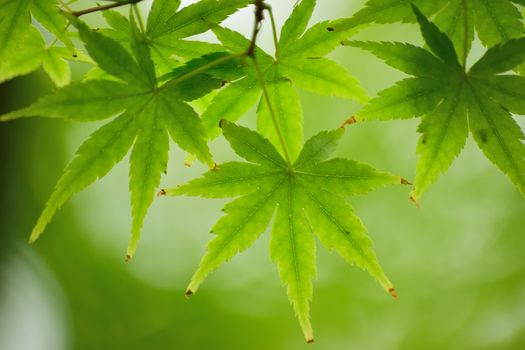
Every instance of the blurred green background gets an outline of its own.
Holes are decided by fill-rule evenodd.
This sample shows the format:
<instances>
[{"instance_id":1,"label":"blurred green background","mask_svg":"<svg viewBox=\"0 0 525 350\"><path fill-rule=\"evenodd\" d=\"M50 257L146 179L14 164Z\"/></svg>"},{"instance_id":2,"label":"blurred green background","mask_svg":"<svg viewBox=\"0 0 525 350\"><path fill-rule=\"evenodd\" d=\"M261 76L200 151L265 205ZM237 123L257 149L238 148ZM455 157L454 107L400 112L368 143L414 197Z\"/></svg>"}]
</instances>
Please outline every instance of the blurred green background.
<instances>
[{"instance_id":1,"label":"blurred green background","mask_svg":"<svg viewBox=\"0 0 525 350\"><path fill-rule=\"evenodd\" d=\"M0 124L0 349L32 350L41 349L383 349L525 349L525 201L502 173L486 160L471 139L451 169L429 191L418 209L408 201L409 187L387 188L350 200L368 228L382 264L396 286L400 299L395 303L365 272L345 264L342 259L318 246L318 269L312 314L317 343L306 345L273 265L268 256L268 233L257 241L256 245L219 269L190 301L183 298L184 290L205 249L211 226L220 216L224 201L187 198L163 198L156 200L148 215L137 257L130 263L123 262L130 226L130 211L126 159L111 174L67 203L35 246L27 246L26 239L65 165L84 138L99 125L35 119ZM414 176L417 120L353 125L349 127L337 155L362 161L412 180ZM357 76L372 95L404 76L370 55L355 48L339 48L332 56ZM335 128L360 108L357 104L303 93L307 137L323 129ZM26 105L53 87L41 72L0 85L0 108L2 112ZM357 36L362 39L421 42L419 32L414 25L370 26ZM183 167L184 154L173 145L169 171L161 186L174 186L199 175L205 168L197 163L191 168ZM352 15L364 1L331 1L319 1L314 21ZM249 35L251 23L251 8L231 17L225 24ZM221 138L210 145L218 163L236 158ZM285 19L296 0L271 0L279 23ZM260 45L271 50L271 37L267 25ZM254 126L254 111L242 120L245 125ZM76 66L78 78L88 67ZM479 56L483 50L477 45L472 56ZM523 117L516 117L524 128ZM81 1L79 7L93 2Z\"/></svg>"}]
</instances>

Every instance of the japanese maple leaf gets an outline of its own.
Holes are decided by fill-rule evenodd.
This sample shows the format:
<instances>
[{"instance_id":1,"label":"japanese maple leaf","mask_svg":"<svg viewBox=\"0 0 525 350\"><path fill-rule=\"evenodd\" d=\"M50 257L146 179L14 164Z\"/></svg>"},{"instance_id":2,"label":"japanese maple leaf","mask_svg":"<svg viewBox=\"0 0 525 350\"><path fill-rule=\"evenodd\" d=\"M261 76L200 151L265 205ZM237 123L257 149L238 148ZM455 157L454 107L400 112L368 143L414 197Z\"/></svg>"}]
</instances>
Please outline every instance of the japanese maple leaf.
<instances>
[{"instance_id":1,"label":"japanese maple leaf","mask_svg":"<svg viewBox=\"0 0 525 350\"><path fill-rule=\"evenodd\" d=\"M59 85L65 81L63 58L68 57L73 57L76 53L66 28L67 24L66 18L62 16L56 0L0 0L0 82L18 75L26 74L37 68L42 64L54 82ZM41 35L37 35L38 30L31 26L33 16L41 25L67 46L67 50L54 46L48 49L43 54L41 50L35 53L35 46L43 46ZM59 64L57 73L55 64ZM24 61L20 56L27 58ZM36 64L37 59L40 59Z\"/></svg>"},{"instance_id":2,"label":"japanese maple leaf","mask_svg":"<svg viewBox=\"0 0 525 350\"><path fill-rule=\"evenodd\" d=\"M191 295L195 293L208 274L250 246L264 232L274 216L270 247L271 259L277 263L280 276L308 343L314 340L310 319L310 302L313 293L311 280L316 276L315 249L314 234L329 251L334 249L350 264L355 264L367 271L389 292L395 296L394 288L379 264L364 226L344 197L368 192L381 186L405 183L400 177L377 171L370 166L346 159L336 158L329 159L344 132L343 128L318 134L307 141L293 165L289 165L272 144L258 133L223 120L220 125L226 138L235 152L248 162L228 162L186 184L162 193L175 196L183 195L213 198L239 197L224 207L225 216L216 223L212 230L215 236L208 245L208 249L190 283L186 294Z\"/></svg>"},{"instance_id":3,"label":"japanese maple leaf","mask_svg":"<svg viewBox=\"0 0 525 350\"><path fill-rule=\"evenodd\" d=\"M30 237L30 241L36 240L57 211L69 198L109 172L128 152L133 145L130 160L130 186L132 210L131 238L127 253L129 259L136 249L145 216L157 190L162 173L166 171L168 156L169 140L168 135L184 150L194 155L201 161L212 167L213 163L206 141L206 135L197 114L186 102L199 97L200 90L185 90L184 85L168 82L164 85L158 84L146 41L132 21L130 29L134 39L131 45L133 55L129 54L123 46L95 31L90 30L82 21L70 18L74 25L78 28L80 37L90 55L99 66L118 80L95 80L73 83L43 98L27 108L4 115L1 119L6 120L22 117L41 116L79 121L91 121L105 119L117 115L117 117L96 131L80 146L75 157L66 168L37 223ZM196 85L201 82L193 80Z\"/></svg>"},{"instance_id":4,"label":"japanese maple leaf","mask_svg":"<svg viewBox=\"0 0 525 350\"><path fill-rule=\"evenodd\" d=\"M203 33L220 23L237 10L250 4L252 0L202 0L180 9L181 0L154 0L148 16L145 31L146 41L149 45L153 61L159 75L165 74L182 62L222 50L220 45L194 40L187 40L187 38ZM113 30L104 30L103 33L128 46L131 41L129 30L125 30L129 25L125 17L114 11L104 11L104 17Z\"/></svg>"},{"instance_id":5,"label":"japanese maple leaf","mask_svg":"<svg viewBox=\"0 0 525 350\"><path fill-rule=\"evenodd\" d=\"M525 194L525 157L524 134L512 117L510 113L525 114L525 77L509 74L502 74L510 71L525 60L525 38L515 39L492 47L469 70L460 63L451 40L423 15L418 9L413 8L429 50L402 43L353 42L349 44L368 50L393 67L415 77L401 80L394 86L382 91L361 110L358 119L378 120L403 119L423 117L418 130L422 135L416 150L419 156L415 186L411 196L417 201L426 189L436 180L440 173L445 172L464 146L470 130L479 147L490 160Z\"/></svg>"},{"instance_id":6,"label":"japanese maple leaf","mask_svg":"<svg viewBox=\"0 0 525 350\"><path fill-rule=\"evenodd\" d=\"M427 16L435 15L435 23L453 42L460 59L465 59L471 47L475 30L484 45L488 47L516 38L520 38L525 33L522 22L522 16L514 3L525 5L525 1L521 0L369 0L364 7L351 18L340 21L334 28L345 30L366 23L393 23L403 21L415 21L416 19L411 8L411 2L415 5Z\"/></svg>"},{"instance_id":7,"label":"japanese maple leaf","mask_svg":"<svg viewBox=\"0 0 525 350\"><path fill-rule=\"evenodd\" d=\"M302 0L295 7L282 29L275 56L275 58L257 48L255 54L273 110L269 108L266 100L261 97L263 89L256 66L248 59L245 76L235 80L218 93L202 116L204 125L210 136L217 136L219 132L218 124L221 119L233 121L237 120L259 101L257 129L283 152L274 128L272 117L272 111L284 137L291 158L295 158L301 149L303 142L303 114L299 95L296 87L318 94L356 100L363 102L367 100L366 94L357 81L347 70L333 61L323 57L340 45L341 40L349 36L348 32L342 33L332 32L328 21L321 22L306 30L316 3L316 0ZM250 41L238 33L225 28L217 27L212 30L225 47L235 53L244 53L250 45Z\"/></svg>"},{"instance_id":8,"label":"japanese maple leaf","mask_svg":"<svg viewBox=\"0 0 525 350\"><path fill-rule=\"evenodd\" d=\"M67 48L54 45L50 46L46 44L42 35L39 30L33 27L28 27L27 32L20 47L17 48L16 53L6 61L0 64L0 83L18 76L28 74L41 67L55 85L61 87L70 83L71 79L71 71L68 60L73 60L91 63L90 59L78 49L75 50L76 54L72 56L71 51Z\"/></svg>"}]
</instances>

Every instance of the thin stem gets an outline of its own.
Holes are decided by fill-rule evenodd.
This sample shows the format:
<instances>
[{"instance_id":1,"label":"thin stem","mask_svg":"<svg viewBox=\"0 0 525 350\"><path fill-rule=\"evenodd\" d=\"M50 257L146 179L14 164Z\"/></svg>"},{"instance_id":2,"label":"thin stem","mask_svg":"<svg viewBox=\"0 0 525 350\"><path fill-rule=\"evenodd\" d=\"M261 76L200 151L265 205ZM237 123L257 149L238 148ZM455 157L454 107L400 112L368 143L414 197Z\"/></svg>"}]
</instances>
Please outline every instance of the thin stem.
<instances>
[{"instance_id":1,"label":"thin stem","mask_svg":"<svg viewBox=\"0 0 525 350\"><path fill-rule=\"evenodd\" d=\"M276 57L278 57L278 45L277 32L275 26L275 21L270 6L265 3L264 0L254 0L255 10L255 18L252 39L249 46L244 55L252 58L257 73L258 79L262 87L264 98L266 101L272 120L275 129L285 157L289 171L293 171L293 166L290 158L288 149L286 145L285 140L279 126L271 101L264 77L263 73L257 61L255 53L257 37L260 31L262 22L264 19L264 11L267 10L269 11L272 24L272 28L276 47Z\"/></svg>"},{"instance_id":2,"label":"thin stem","mask_svg":"<svg viewBox=\"0 0 525 350\"><path fill-rule=\"evenodd\" d=\"M463 19L464 42L463 45L463 66L466 71L466 65L468 53L468 42L469 38L468 37L469 33L468 16L468 12L469 8L468 7L467 0L462 0L463 12L464 12Z\"/></svg>"},{"instance_id":3,"label":"thin stem","mask_svg":"<svg viewBox=\"0 0 525 350\"><path fill-rule=\"evenodd\" d=\"M252 36L249 47L247 49L245 55L249 57L255 57L256 44L258 35L260 31L262 22L264 19L264 11L266 7L263 0L254 0L255 10L255 15L254 26Z\"/></svg>"},{"instance_id":4,"label":"thin stem","mask_svg":"<svg viewBox=\"0 0 525 350\"><path fill-rule=\"evenodd\" d=\"M268 109L270 113L274 127L278 136L287 164L289 171L293 170L293 166L290 158L288 149L286 145L285 140L279 126L271 101L270 97L263 74L259 64L254 56L252 57L257 74L260 83L262 87L264 97L268 106Z\"/></svg>"},{"instance_id":5,"label":"thin stem","mask_svg":"<svg viewBox=\"0 0 525 350\"><path fill-rule=\"evenodd\" d=\"M181 75L181 76L167 82L161 86L161 89L165 89L179 84L193 77L206 72L210 69L221 64L228 62L236 58L244 57L245 53L239 54L233 54L219 58L185 74Z\"/></svg>"},{"instance_id":6,"label":"thin stem","mask_svg":"<svg viewBox=\"0 0 525 350\"><path fill-rule=\"evenodd\" d=\"M135 12L140 29L142 33L145 33L145 29L141 14L139 9L135 2L134 4L132 4L133 11Z\"/></svg>"},{"instance_id":7,"label":"thin stem","mask_svg":"<svg viewBox=\"0 0 525 350\"><path fill-rule=\"evenodd\" d=\"M73 16L78 17L88 14L96 12L103 11L123 6L131 4L133 4L143 1L141 0L129 0L125 2L118 2L106 5L98 6L82 10L70 12Z\"/></svg>"},{"instance_id":8,"label":"thin stem","mask_svg":"<svg viewBox=\"0 0 525 350\"><path fill-rule=\"evenodd\" d=\"M275 49L275 56L277 59L278 61L280 52L279 47L279 42L277 32L275 19L273 13L273 12L270 6L265 7L268 11L270 16L272 29L273 36Z\"/></svg>"},{"instance_id":9,"label":"thin stem","mask_svg":"<svg viewBox=\"0 0 525 350\"><path fill-rule=\"evenodd\" d=\"M64 2L63 0L59 0L60 4L64 7L64 9L70 12L72 12L72 10L69 6L69 4Z\"/></svg>"}]
</instances>

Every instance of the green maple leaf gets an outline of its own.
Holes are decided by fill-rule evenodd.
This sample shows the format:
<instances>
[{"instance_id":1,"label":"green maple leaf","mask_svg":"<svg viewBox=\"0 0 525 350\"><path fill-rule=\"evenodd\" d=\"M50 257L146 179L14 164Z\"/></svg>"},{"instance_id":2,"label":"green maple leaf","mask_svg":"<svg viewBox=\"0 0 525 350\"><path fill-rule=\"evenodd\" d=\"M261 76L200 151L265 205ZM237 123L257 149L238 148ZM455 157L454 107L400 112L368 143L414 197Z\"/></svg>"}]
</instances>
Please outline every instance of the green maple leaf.
<instances>
[{"instance_id":1,"label":"green maple leaf","mask_svg":"<svg viewBox=\"0 0 525 350\"><path fill-rule=\"evenodd\" d=\"M29 27L22 44L14 56L0 66L0 83L15 77L31 73L41 66L56 86L61 87L70 83L71 77L71 71L68 60L72 60L86 62L90 62L90 59L77 49L76 54L74 58L66 47L47 46L42 35L35 27Z\"/></svg>"},{"instance_id":2,"label":"green maple leaf","mask_svg":"<svg viewBox=\"0 0 525 350\"><path fill-rule=\"evenodd\" d=\"M102 69L113 76L116 80L96 80L73 83L38 101L27 108L1 116L2 121L21 117L40 116L80 121L102 120L117 115L117 117L96 131L80 146L75 157L65 170L31 234L30 241L36 240L59 208L72 196L105 175L133 148L130 159L130 186L133 220L127 256L131 258L136 248L146 213L155 195L162 173L166 171L168 156L169 141L168 134L184 150L194 155L201 161L212 167L213 163L206 141L206 135L197 114L186 102L199 96L200 91L190 93L184 90L184 85L173 84L169 81L164 85L158 84L146 39L132 22L131 29L133 41L131 45L133 55L129 54L123 46L98 32L92 31L81 21L71 18L72 23L76 26L89 54ZM189 80L199 85L201 80Z\"/></svg>"},{"instance_id":3,"label":"green maple leaf","mask_svg":"<svg viewBox=\"0 0 525 350\"><path fill-rule=\"evenodd\" d=\"M77 55L66 28L67 20L61 13L56 0L0 0L0 81L4 81L17 75L30 73L29 66L34 70L42 63L46 71L55 83L64 84L67 79L66 69L62 63L63 58ZM36 50L35 44L40 48L44 45L35 41L41 40L35 35L35 29L31 27L32 15L43 27L53 34L66 45L68 52L59 47L49 48L44 54L40 51L35 53L41 58L39 64L35 64L35 58L31 56L32 50ZM20 56L25 56L31 63L21 59ZM24 70L20 68L19 64L24 65Z\"/></svg>"},{"instance_id":4,"label":"green maple leaf","mask_svg":"<svg viewBox=\"0 0 525 350\"><path fill-rule=\"evenodd\" d=\"M306 29L316 3L316 0L301 0L283 26L275 58L256 47L255 55L265 82L273 110L272 112L268 106L265 99L261 98L262 88L256 68L251 61L247 61L246 74L228 85L218 93L202 116L204 125L210 136L215 138L220 132L218 125L221 119L233 121L237 120L259 101L258 112L258 129L283 153L277 136L274 132L271 113L275 114L279 127L282 131L291 158L295 158L301 149L303 142L303 114L299 95L295 87L318 94L357 100L362 102L367 100L366 94L357 81L347 70L333 61L323 57L340 45L340 41L348 36L348 32L342 33L332 33L328 20ZM250 41L238 33L225 28L217 27L212 30L221 42L233 53L244 53L250 45Z\"/></svg>"},{"instance_id":5,"label":"green maple leaf","mask_svg":"<svg viewBox=\"0 0 525 350\"><path fill-rule=\"evenodd\" d=\"M221 126L224 135L236 153L249 162L229 162L182 186L164 192L168 195L202 196L210 198L239 197L224 207L225 216L216 223L212 230L215 236L210 242L206 253L192 279L187 290L187 296L195 293L208 274L250 246L266 229L276 212L271 234L270 253L273 261L277 263L281 280L287 289L287 294L308 342L314 341L309 312L312 295L312 279L316 274L314 233L327 249L336 251L350 264L355 264L367 271L389 292L395 296L394 288L379 264L364 226L344 197L368 192L382 186L405 183L400 177L377 171L370 166L346 159L336 158L329 159L344 132L343 128L318 134L306 142L293 166L289 166L273 145L258 133L223 120Z\"/></svg>"},{"instance_id":6,"label":"green maple leaf","mask_svg":"<svg viewBox=\"0 0 525 350\"><path fill-rule=\"evenodd\" d=\"M237 10L248 5L251 0L204 0L180 9L181 0L155 0L148 15L145 34L147 43L150 47L152 59L159 75L165 74L188 60L223 50L220 45L194 40L185 40L189 37L203 33L215 26ZM129 35L129 30L124 30L129 27L128 20L117 12L113 11L104 11L104 17L112 29L102 32L128 47L132 40Z\"/></svg>"},{"instance_id":7,"label":"green maple leaf","mask_svg":"<svg viewBox=\"0 0 525 350\"><path fill-rule=\"evenodd\" d=\"M171 52L169 57L163 57L159 54L152 57L155 66L159 81L163 82L179 76L183 73L189 73L227 54L222 46L217 44L195 41L184 40L184 47L181 51ZM131 52L130 45L132 41L129 30L129 23L128 19L119 13L114 11L104 11L104 17L111 27L111 29L102 28L101 32L122 44ZM244 68L237 62L226 66L221 65L208 69L204 74L211 76L222 81L236 79L242 74ZM94 67L88 75L89 79L94 73L98 77L106 75L97 67ZM154 42L146 35L145 39L152 51L156 50ZM195 84L188 84L187 89L198 88Z\"/></svg>"},{"instance_id":8,"label":"green maple leaf","mask_svg":"<svg viewBox=\"0 0 525 350\"><path fill-rule=\"evenodd\" d=\"M411 8L411 2L427 16L435 15L435 23L452 41L460 58L467 56L474 38L474 29L485 46L491 47L499 43L523 36L525 32L523 28L522 17L515 3L523 5L523 0L436 0L432 1L426 0L371 0L366 3L364 8L359 11L351 18L340 21L336 28L343 30L365 23L393 23L403 21L415 21L416 19Z\"/></svg>"},{"instance_id":9,"label":"green maple leaf","mask_svg":"<svg viewBox=\"0 0 525 350\"><path fill-rule=\"evenodd\" d=\"M523 63L517 67L516 71L520 74L524 76L525 76L525 62ZM523 0L519 3L525 6L525 0ZM525 15L525 11L524 9L523 15ZM525 28L524 29L525 31Z\"/></svg>"},{"instance_id":10,"label":"green maple leaf","mask_svg":"<svg viewBox=\"0 0 525 350\"><path fill-rule=\"evenodd\" d=\"M525 78L510 74L502 74L510 71L525 60L525 38L511 40L490 48L481 59L468 70L460 63L451 40L414 7L424 38L430 50L402 43L353 42L349 44L368 50L393 67L414 76L400 81L394 86L380 92L359 114L359 119L377 120L404 119L423 116L418 132L422 133L417 149L419 157L413 197L417 201L424 191L436 180L439 175L447 170L464 145L470 131L482 151L519 189L525 196L525 156L524 135L510 113L525 114Z\"/></svg>"}]
</instances>

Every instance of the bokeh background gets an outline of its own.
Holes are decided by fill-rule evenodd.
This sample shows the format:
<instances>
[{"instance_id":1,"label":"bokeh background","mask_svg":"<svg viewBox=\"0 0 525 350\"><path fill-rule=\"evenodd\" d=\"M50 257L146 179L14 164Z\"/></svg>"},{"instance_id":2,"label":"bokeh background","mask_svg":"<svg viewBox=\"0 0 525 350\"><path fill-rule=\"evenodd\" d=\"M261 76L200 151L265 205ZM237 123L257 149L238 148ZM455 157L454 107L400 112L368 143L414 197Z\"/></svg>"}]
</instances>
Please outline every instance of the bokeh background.
<instances>
[{"instance_id":1,"label":"bokeh background","mask_svg":"<svg viewBox=\"0 0 525 350\"><path fill-rule=\"evenodd\" d=\"M184 299L184 290L205 249L211 226L220 216L224 201L189 198L162 198L155 201L146 220L138 253L132 263L123 262L130 226L127 159L117 166L108 176L80 194L63 207L42 238L33 247L25 244L29 233L62 170L84 138L99 126L35 118L0 124L0 350L119 349L383 349L525 349L525 200L506 178L479 152L472 139L449 171L429 191L418 209L408 201L408 187L381 189L369 195L349 199L369 229L381 261L399 293L399 301L393 301L367 274L318 246L318 269L312 313L317 343L306 345L268 253L268 231L254 246L214 273L191 300ZM360 124L349 127L337 154L362 161L412 180L414 176L417 120ZM372 95L404 76L370 55L355 48L341 47L331 56L352 71ZM335 128L360 108L356 103L302 93L308 137L323 129ZM53 87L41 71L0 86L0 108L2 112L26 105ZM416 26L407 24L367 27L357 36L361 39L422 42ZM199 175L206 168L196 163L191 169L182 166L185 155L173 145L168 175L163 178L162 186L174 186ZM314 21L352 15L364 1L331 1L319 1ZM252 21L251 8L232 16L225 24L249 35ZM270 1L280 24L286 19L296 0L276 0ZM236 157L221 138L210 145L219 163ZM260 44L271 51L272 42L267 23ZM89 67L77 64L74 75L79 79ZM254 111L243 119L244 125L254 126ZM94 4L90 1L78 1L79 8ZM472 57L480 56L482 49L477 44ZM145 14L151 1L145 1L141 6ZM88 21L99 22L97 15L91 15ZM516 117L525 128L523 117Z\"/></svg>"}]
</instances>

